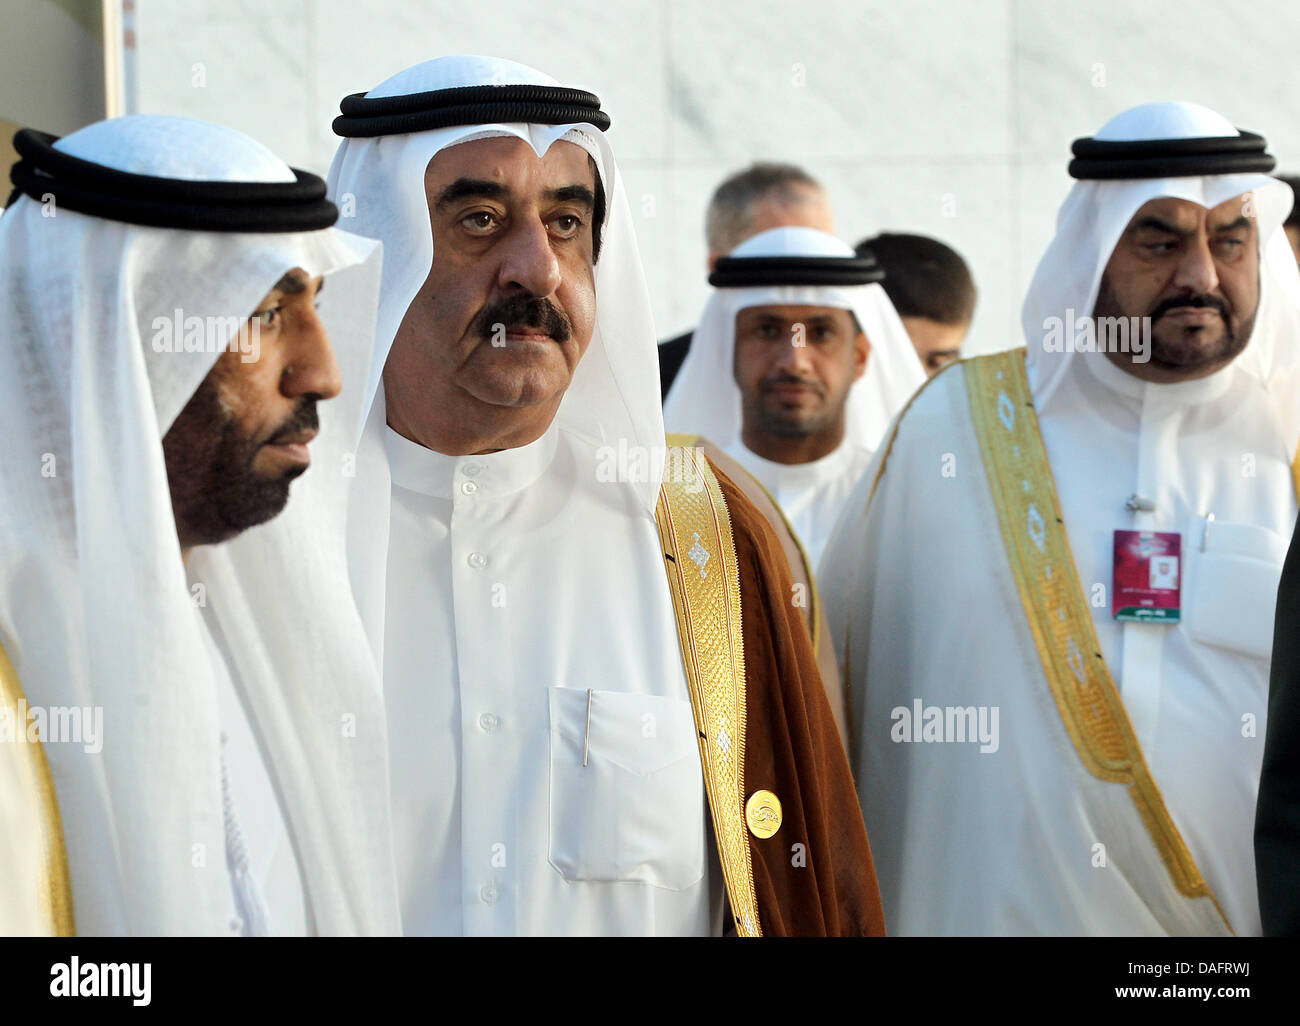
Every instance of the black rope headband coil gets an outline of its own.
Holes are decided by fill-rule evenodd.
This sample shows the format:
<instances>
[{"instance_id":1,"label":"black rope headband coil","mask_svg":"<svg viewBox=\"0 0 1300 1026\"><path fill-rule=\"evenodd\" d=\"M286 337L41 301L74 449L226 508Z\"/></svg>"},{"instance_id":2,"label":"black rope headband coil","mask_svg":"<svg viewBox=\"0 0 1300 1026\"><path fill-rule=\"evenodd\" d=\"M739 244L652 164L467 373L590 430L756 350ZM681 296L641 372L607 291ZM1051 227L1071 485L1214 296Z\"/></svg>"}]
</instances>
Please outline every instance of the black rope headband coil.
<instances>
[{"instance_id":1,"label":"black rope headband coil","mask_svg":"<svg viewBox=\"0 0 1300 1026\"><path fill-rule=\"evenodd\" d=\"M55 149L56 136L25 128L16 133L12 144L22 159L11 168L10 178L14 186L8 205L23 193L42 203L47 195L54 197L55 207L135 225L197 231L283 233L319 230L333 226L338 219L338 208L326 198L327 185L320 177L294 168L295 182L196 181L130 173L98 164Z\"/></svg>"},{"instance_id":2,"label":"black rope headband coil","mask_svg":"<svg viewBox=\"0 0 1300 1026\"><path fill-rule=\"evenodd\" d=\"M884 281L885 274L872 255L848 257L777 256L773 257L721 257L707 280L713 287L728 288L775 286L855 286Z\"/></svg>"},{"instance_id":3,"label":"black rope headband coil","mask_svg":"<svg viewBox=\"0 0 1300 1026\"><path fill-rule=\"evenodd\" d=\"M1274 170L1276 159L1266 152L1266 141L1258 134L1242 130L1238 136L1126 141L1108 141L1087 137L1075 140L1071 148L1074 156L1068 167L1069 176L1082 180L1144 179L1259 172L1266 173Z\"/></svg>"},{"instance_id":4,"label":"black rope headband coil","mask_svg":"<svg viewBox=\"0 0 1300 1026\"><path fill-rule=\"evenodd\" d=\"M610 117L601 110L599 98L595 94L577 89L536 85L480 85L435 90L398 96L369 98L362 92L346 96L340 103L341 114L333 120L334 133L345 138L369 138L468 125L518 123L551 124L589 124L603 132L610 127Z\"/></svg>"}]
</instances>

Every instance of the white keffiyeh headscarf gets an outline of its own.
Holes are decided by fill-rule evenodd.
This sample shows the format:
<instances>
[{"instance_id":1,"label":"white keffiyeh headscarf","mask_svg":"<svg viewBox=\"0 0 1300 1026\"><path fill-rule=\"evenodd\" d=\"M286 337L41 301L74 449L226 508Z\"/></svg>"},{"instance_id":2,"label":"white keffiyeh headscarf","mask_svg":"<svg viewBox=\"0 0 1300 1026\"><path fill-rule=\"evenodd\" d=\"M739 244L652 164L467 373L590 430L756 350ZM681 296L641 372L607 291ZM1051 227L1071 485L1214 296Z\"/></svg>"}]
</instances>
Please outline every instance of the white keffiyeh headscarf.
<instances>
[{"instance_id":1,"label":"white keffiyeh headscarf","mask_svg":"<svg viewBox=\"0 0 1300 1026\"><path fill-rule=\"evenodd\" d=\"M735 323L739 310L763 305L801 305L845 309L854 313L871 346L865 373L851 386L846 409L845 439L871 452L877 448L889 423L927 377L911 341L880 283L849 286L812 285L715 288L707 303L688 352L664 406L664 419L669 430L701 435L726 449L739 441L742 425L742 397L734 375ZM779 227L757 234L732 250L729 257L857 257L853 249L832 235L807 227Z\"/></svg>"}]
</instances>

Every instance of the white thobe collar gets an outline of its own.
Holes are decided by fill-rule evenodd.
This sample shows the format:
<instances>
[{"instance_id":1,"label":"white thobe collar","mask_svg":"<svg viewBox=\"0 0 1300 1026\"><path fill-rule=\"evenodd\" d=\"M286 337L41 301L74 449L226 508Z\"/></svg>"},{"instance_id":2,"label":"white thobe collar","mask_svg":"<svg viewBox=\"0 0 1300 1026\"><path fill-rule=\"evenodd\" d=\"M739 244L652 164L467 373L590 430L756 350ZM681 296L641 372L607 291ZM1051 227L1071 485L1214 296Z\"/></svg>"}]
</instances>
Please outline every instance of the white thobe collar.
<instances>
[{"instance_id":1,"label":"white thobe collar","mask_svg":"<svg viewBox=\"0 0 1300 1026\"><path fill-rule=\"evenodd\" d=\"M453 499L459 489L467 495L474 491L486 497L500 498L526 488L538 480L551 464L557 450L558 426L554 421L546 432L531 444L492 453L451 456L427 448L402 436L389 427L385 429L386 446L393 485L435 498Z\"/></svg>"},{"instance_id":2,"label":"white thobe collar","mask_svg":"<svg viewBox=\"0 0 1300 1026\"><path fill-rule=\"evenodd\" d=\"M1087 368L1094 380L1112 392L1145 404L1173 407L1183 407L1211 402L1223 396L1230 386L1233 377L1232 364L1204 378L1170 383L1154 383L1143 380L1117 366L1102 353L1094 353L1077 362Z\"/></svg>"},{"instance_id":3,"label":"white thobe collar","mask_svg":"<svg viewBox=\"0 0 1300 1026\"><path fill-rule=\"evenodd\" d=\"M814 488L844 472L852 461L855 449L846 436L837 447L824 456L809 462L790 464L771 461L755 453L738 437L730 452L771 490L795 493L801 490Z\"/></svg>"}]
</instances>

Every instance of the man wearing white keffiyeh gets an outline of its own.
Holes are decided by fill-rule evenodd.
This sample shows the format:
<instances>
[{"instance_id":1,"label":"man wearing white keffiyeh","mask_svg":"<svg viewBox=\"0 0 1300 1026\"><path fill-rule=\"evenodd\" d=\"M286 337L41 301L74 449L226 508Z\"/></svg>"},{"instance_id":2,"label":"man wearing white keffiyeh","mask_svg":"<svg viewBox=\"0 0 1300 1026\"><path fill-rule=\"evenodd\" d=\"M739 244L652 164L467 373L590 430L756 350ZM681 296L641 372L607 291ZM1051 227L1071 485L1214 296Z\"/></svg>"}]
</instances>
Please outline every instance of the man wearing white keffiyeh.
<instances>
[{"instance_id":1,"label":"man wearing white keffiyeh","mask_svg":"<svg viewBox=\"0 0 1300 1026\"><path fill-rule=\"evenodd\" d=\"M0 219L0 316L5 372L0 420L0 640L12 666L0 658L1 710L28 736L27 710L53 724L58 709L103 715L102 738L45 735L42 744L0 744L0 861L0 931L125 935L395 932L391 872L383 761L367 759L382 731L373 663L352 604L333 600L347 588L341 527L322 514L346 471L341 459L361 402L336 400L341 381L366 376L377 284L377 246L330 228L337 216L320 179L291 169L255 141L219 126L179 118L134 116L94 124L59 140L20 132L15 197Z\"/></svg>"},{"instance_id":2,"label":"man wearing white keffiyeh","mask_svg":"<svg viewBox=\"0 0 1300 1026\"><path fill-rule=\"evenodd\" d=\"M344 137L330 171L331 196L356 212L348 226L385 244L384 279L364 434L348 513L353 588L382 668L393 764L395 846L405 932L417 934L486 935L538 934L673 935L879 932L875 885L848 772L779 544L754 508L701 462L691 495L666 469L653 325L627 199L597 97L505 60L465 56L426 61L343 101L334 130ZM691 605L706 589L738 588L730 600Z\"/></svg>"},{"instance_id":3,"label":"man wearing white keffiyeh","mask_svg":"<svg viewBox=\"0 0 1300 1026\"><path fill-rule=\"evenodd\" d=\"M709 280L715 287L663 412L669 431L696 433L719 445L765 486L787 516L814 571L844 502L868 464L891 420L925 379L924 371L899 319L880 283L881 274L872 257L862 257L832 235L807 227L777 227L746 240L718 262Z\"/></svg>"},{"instance_id":4,"label":"man wearing white keffiyeh","mask_svg":"<svg viewBox=\"0 0 1300 1026\"><path fill-rule=\"evenodd\" d=\"M918 393L859 486L826 551L821 584L853 706L853 756L866 820L880 851L881 886L891 931L912 934L1249 935L1261 932L1252 850L1253 814L1260 773L1275 594L1297 507L1294 462L1300 431L1300 282L1282 227L1292 196L1275 178L1263 139L1192 103L1144 104L1114 116L1093 138L1076 140L1070 174L1076 178L1023 304L1024 348L962 361L942 370Z\"/></svg>"}]
</instances>

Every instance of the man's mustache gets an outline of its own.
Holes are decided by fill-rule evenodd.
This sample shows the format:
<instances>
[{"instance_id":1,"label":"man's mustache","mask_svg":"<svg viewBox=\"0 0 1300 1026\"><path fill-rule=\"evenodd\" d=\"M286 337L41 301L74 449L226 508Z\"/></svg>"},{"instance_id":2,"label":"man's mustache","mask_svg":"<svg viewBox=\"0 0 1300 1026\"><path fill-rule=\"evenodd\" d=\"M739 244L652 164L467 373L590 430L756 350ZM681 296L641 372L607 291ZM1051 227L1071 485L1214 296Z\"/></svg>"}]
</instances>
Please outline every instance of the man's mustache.
<instances>
[{"instance_id":1,"label":"man's mustache","mask_svg":"<svg viewBox=\"0 0 1300 1026\"><path fill-rule=\"evenodd\" d=\"M307 431L317 431L319 427L317 408L317 400L313 398L303 398L297 408L267 440L264 444L276 444L281 441Z\"/></svg>"},{"instance_id":2,"label":"man's mustache","mask_svg":"<svg viewBox=\"0 0 1300 1026\"><path fill-rule=\"evenodd\" d=\"M484 307L474 319L472 330L476 336L486 341L492 341L500 337L504 330L512 328L527 328L550 336L558 343L566 343L572 335L572 324L564 313L544 297L515 295L502 298Z\"/></svg>"},{"instance_id":3,"label":"man's mustache","mask_svg":"<svg viewBox=\"0 0 1300 1026\"><path fill-rule=\"evenodd\" d=\"M1186 308L1200 309L1207 308L1212 308L1219 312L1225 323L1229 321L1231 314L1230 308L1226 301L1220 297L1209 294L1195 294L1191 296L1172 297L1163 301L1151 312L1150 319L1153 324L1166 314L1174 310Z\"/></svg>"},{"instance_id":4,"label":"man's mustache","mask_svg":"<svg viewBox=\"0 0 1300 1026\"><path fill-rule=\"evenodd\" d=\"M802 385L815 390L819 396L824 395L824 386L820 381L813 379L806 379L788 375L782 375L766 379L761 382L762 391L769 391L785 385Z\"/></svg>"}]
</instances>

